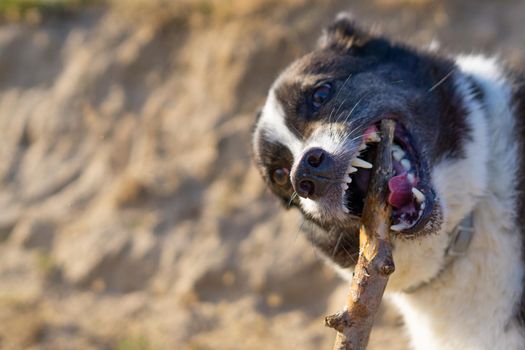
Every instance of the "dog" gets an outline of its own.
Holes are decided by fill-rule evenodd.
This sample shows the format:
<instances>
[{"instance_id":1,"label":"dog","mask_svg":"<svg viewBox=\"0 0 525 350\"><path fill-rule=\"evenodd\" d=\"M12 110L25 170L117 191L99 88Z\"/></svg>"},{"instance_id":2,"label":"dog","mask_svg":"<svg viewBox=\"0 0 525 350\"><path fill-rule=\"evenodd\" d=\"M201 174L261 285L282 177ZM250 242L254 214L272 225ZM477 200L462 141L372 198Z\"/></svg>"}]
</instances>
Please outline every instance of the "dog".
<instances>
[{"instance_id":1,"label":"dog","mask_svg":"<svg viewBox=\"0 0 525 350\"><path fill-rule=\"evenodd\" d=\"M253 134L253 151L255 163L267 185L285 206L299 209L312 227L306 236L326 259L349 281L358 253L358 225L379 139L378 126L383 118L395 119L396 126L392 157L395 175L389 181L388 200L393 209L391 230L396 271L391 275L385 295L398 307L403 317L414 349L525 349L524 239L525 167L525 77L493 59L482 56L450 56L434 50L416 49L361 27L351 16L342 13L324 30L316 49L295 61L281 73L271 87L264 105L258 115Z\"/></svg>"}]
</instances>

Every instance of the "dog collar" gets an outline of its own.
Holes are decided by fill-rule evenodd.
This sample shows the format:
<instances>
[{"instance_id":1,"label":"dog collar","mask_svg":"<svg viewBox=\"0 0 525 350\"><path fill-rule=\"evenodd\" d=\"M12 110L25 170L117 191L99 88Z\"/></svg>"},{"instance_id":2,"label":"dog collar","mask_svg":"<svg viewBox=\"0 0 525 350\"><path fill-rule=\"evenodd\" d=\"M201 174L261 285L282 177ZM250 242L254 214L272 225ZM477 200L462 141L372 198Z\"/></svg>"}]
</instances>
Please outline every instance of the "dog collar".
<instances>
[{"instance_id":1,"label":"dog collar","mask_svg":"<svg viewBox=\"0 0 525 350\"><path fill-rule=\"evenodd\" d=\"M452 260L456 257L464 255L469 246L474 232L473 213L470 213L454 228L451 234L451 240L448 247L446 251L446 260Z\"/></svg>"},{"instance_id":2,"label":"dog collar","mask_svg":"<svg viewBox=\"0 0 525 350\"><path fill-rule=\"evenodd\" d=\"M445 252L444 262L443 266L437 274L429 280L410 288L406 289L404 293L413 293L422 288L428 285L441 276L442 274L457 258L465 255L467 250L470 245L474 231L474 219L473 212L471 212L454 228L450 234L450 239L449 244Z\"/></svg>"}]
</instances>

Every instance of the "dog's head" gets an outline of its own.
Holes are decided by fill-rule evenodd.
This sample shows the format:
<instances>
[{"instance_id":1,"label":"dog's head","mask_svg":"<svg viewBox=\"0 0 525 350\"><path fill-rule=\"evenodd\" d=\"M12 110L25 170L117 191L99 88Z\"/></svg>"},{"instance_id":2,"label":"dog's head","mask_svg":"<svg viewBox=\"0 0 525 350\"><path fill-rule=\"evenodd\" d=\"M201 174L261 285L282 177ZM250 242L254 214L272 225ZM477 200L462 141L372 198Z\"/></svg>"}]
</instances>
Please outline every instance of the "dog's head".
<instances>
[{"instance_id":1,"label":"dog's head","mask_svg":"<svg viewBox=\"0 0 525 350\"><path fill-rule=\"evenodd\" d=\"M314 239L318 246L343 266L349 266L357 251L357 233L358 221L362 211L377 147L379 122L386 117L397 120L393 158L395 177L389 181L389 201L393 208L392 231L405 237L415 237L438 232L442 226L444 208L432 177L434 167L446 157L460 157L468 130L461 101L454 92L455 87L450 78L454 70L454 62L412 49L360 29L349 16L339 16L321 38L318 48L294 62L276 80L259 115L254 134L253 145L256 164L271 190L284 201L285 205L299 208L307 219L325 230ZM342 243L340 232L346 232Z\"/></svg>"}]
</instances>

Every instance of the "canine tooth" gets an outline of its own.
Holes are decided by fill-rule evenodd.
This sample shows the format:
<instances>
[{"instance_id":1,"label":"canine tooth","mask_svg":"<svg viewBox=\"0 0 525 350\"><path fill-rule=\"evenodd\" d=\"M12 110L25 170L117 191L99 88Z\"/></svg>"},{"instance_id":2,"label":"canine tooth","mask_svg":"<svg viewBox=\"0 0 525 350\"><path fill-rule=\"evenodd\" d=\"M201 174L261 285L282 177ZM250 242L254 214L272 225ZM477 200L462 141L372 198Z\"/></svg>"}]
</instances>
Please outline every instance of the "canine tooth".
<instances>
[{"instance_id":1,"label":"canine tooth","mask_svg":"<svg viewBox=\"0 0 525 350\"><path fill-rule=\"evenodd\" d=\"M404 158L405 154L406 153L401 150L394 150L392 153L393 156L396 161L400 161Z\"/></svg>"},{"instance_id":2,"label":"canine tooth","mask_svg":"<svg viewBox=\"0 0 525 350\"><path fill-rule=\"evenodd\" d=\"M362 151L366 149L367 147L366 143L363 143L359 146L358 151Z\"/></svg>"},{"instance_id":3,"label":"canine tooth","mask_svg":"<svg viewBox=\"0 0 525 350\"><path fill-rule=\"evenodd\" d=\"M404 152L402 148L397 144L392 144L392 150L395 151L399 151Z\"/></svg>"},{"instance_id":4,"label":"canine tooth","mask_svg":"<svg viewBox=\"0 0 525 350\"><path fill-rule=\"evenodd\" d=\"M352 182L352 178L348 175L346 175L344 179L343 179L345 183L350 183Z\"/></svg>"},{"instance_id":5,"label":"canine tooth","mask_svg":"<svg viewBox=\"0 0 525 350\"><path fill-rule=\"evenodd\" d=\"M405 170L409 170L411 168L411 164L409 160L407 159L402 159L401 162L401 164Z\"/></svg>"},{"instance_id":6,"label":"canine tooth","mask_svg":"<svg viewBox=\"0 0 525 350\"><path fill-rule=\"evenodd\" d=\"M412 190L412 192L415 197L417 202L420 203L424 203L425 201L425 196L420 190L415 187L413 187Z\"/></svg>"},{"instance_id":7,"label":"canine tooth","mask_svg":"<svg viewBox=\"0 0 525 350\"><path fill-rule=\"evenodd\" d=\"M349 214L349 209L345 206L343 204L342 208L343 212L347 214Z\"/></svg>"},{"instance_id":8,"label":"canine tooth","mask_svg":"<svg viewBox=\"0 0 525 350\"><path fill-rule=\"evenodd\" d=\"M408 181L412 184L416 183L415 182L415 178L414 174L410 173L408 173L407 176Z\"/></svg>"},{"instance_id":9,"label":"canine tooth","mask_svg":"<svg viewBox=\"0 0 525 350\"><path fill-rule=\"evenodd\" d=\"M348 173L352 174L353 173L357 172L358 170L357 168L350 166L348 170Z\"/></svg>"},{"instance_id":10,"label":"canine tooth","mask_svg":"<svg viewBox=\"0 0 525 350\"><path fill-rule=\"evenodd\" d=\"M354 158L351 163L354 167L358 167L366 169L369 169L373 167L374 166L370 163L359 158Z\"/></svg>"},{"instance_id":11,"label":"canine tooth","mask_svg":"<svg viewBox=\"0 0 525 350\"><path fill-rule=\"evenodd\" d=\"M392 230L398 232L406 228L406 225L402 223L397 224L393 225L389 228Z\"/></svg>"}]
</instances>

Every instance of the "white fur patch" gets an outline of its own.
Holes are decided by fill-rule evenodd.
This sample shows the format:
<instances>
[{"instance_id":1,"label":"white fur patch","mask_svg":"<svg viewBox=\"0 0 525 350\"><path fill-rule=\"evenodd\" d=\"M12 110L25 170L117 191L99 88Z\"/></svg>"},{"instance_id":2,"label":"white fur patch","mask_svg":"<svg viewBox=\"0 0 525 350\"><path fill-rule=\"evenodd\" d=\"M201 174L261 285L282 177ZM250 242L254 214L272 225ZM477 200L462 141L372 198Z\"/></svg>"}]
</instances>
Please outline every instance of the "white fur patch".
<instances>
[{"instance_id":1,"label":"white fur patch","mask_svg":"<svg viewBox=\"0 0 525 350\"><path fill-rule=\"evenodd\" d=\"M304 198L300 197L300 200L301 206L305 212L311 215L312 217L317 218L321 217L321 214L323 214L322 208L316 201L306 198Z\"/></svg>"},{"instance_id":2,"label":"white fur patch","mask_svg":"<svg viewBox=\"0 0 525 350\"><path fill-rule=\"evenodd\" d=\"M285 124L285 114L282 107L275 96L273 89L271 89L268 95L267 99L257 126L257 130L263 130L267 136L272 141L279 142L288 148L296 160L300 154L303 147L302 141L298 139L296 135L291 132ZM257 145L254 145L256 152L258 152Z\"/></svg>"},{"instance_id":3,"label":"white fur patch","mask_svg":"<svg viewBox=\"0 0 525 350\"><path fill-rule=\"evenodd\" d=\"M341 124L333 123L324 123L318 126L310 137L305 148L306 149L317 147L321 148L332 155L336 157L341 154L346 152L349 146L346 134L346 130Z\"/></svg>"}]
</instances>

